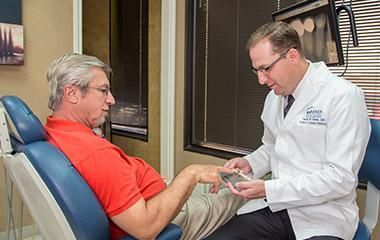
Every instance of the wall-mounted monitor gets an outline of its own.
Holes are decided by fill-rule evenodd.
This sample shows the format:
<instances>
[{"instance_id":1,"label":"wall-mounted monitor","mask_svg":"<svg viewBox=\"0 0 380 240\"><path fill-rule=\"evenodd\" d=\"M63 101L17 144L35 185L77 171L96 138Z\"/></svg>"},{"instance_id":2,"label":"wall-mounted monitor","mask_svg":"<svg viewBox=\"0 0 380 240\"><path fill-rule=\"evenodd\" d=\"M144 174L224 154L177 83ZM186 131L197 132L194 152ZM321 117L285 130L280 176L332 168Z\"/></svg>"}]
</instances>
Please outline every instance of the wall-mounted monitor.
<instances>
[{"instance_id":1,"label":"wall-mounted monitor","mask_svg":"<svg viewBox=\"0 0 380 240\"><path fill-rule=\"evenodd\" d=\"M273 13L272 16L274 21L283 21L288 23L296 30L300 37L306 58L312 61L324 61L328 66L343 65L344 61L338 25L337 16L334 0L306 0Z\"/></svg>"}]
</instances>

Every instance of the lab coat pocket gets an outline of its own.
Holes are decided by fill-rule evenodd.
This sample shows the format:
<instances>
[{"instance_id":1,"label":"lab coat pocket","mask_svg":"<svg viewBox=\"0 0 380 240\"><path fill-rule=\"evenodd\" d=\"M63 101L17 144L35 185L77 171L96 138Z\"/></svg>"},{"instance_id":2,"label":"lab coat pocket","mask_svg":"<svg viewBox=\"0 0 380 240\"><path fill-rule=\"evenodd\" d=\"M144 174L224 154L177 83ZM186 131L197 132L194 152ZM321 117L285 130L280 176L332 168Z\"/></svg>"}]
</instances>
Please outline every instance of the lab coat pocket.
<instances>
[{"instance_id":1,"label":"lab coat pocket","mask_svg":"<svg viewBox=\"0 0 380 240\"><path fill-rule=\"evenodd\" d=\"M296 142L297 151L294 151L295 154L297 154L296 158L304 159L304 161L309 162L315 164L322 163L324 154L326 147L325 145L326 143L325 135L326 131L326 125L302 125L300 124L295 127L295 133L298 137L293 138Z\"/></svg>"}]
</instances>

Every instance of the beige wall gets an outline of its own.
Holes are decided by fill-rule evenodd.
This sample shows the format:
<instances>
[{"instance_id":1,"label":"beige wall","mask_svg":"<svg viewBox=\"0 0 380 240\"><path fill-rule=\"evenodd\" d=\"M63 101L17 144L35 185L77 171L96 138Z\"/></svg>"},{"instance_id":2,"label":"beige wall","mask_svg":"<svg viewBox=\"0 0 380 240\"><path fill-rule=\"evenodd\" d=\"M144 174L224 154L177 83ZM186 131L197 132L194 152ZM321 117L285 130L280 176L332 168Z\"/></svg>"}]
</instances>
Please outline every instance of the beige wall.
<instances>
[{"instance_id":1,"label":"beige wall","mask_svg":"<svg viewBox=\"0 0 380 240\"><path fill-rule=\"evenodd\" d=\"M47 106L48 89L45 74L49 64L56 56L73 50L72 37L72 1L46 0L37 0L33 1L22 1L22 21L24 28L24 38L25 62L23 66L14 66L0 65L0 95L10 94L19 96L25 100L36 114L44 121L49 112Z\"/></svg>"},{"instance_id":2,"label":"beige wall","mask_svg":"<svg viewBox=\"0 0 380 240\"><path fill-rule=\"evenodd\" d=\"M109 38L109 0L101 0L97 1L87 0L82 0L83 16L83 53L96 56L105 63L110 64L109 47L110 47Z\"/></svg>"},{"instance_id":3,"label":"beige wall","mask_svg":"<svg viewBox=\"0 0 380 240\"><path fill-rule=\"evenodd\" d=\"M24 36L25 62L23 66L14 66L0 65L0 96L7 95L16 95L22 98L38 116L43 123L50 112L47 107L48 89L47 82L45 77L47 68L50 62L56 57L64 53L72 51L73 47L72 40L72 1L48 0L36 0L32 1L22 1L22 21L24 28ZM0 187L0 232L4 231L6 224L6 208L5 193L3 181L4 177L2 162L0 160L0 179L2 179Z\"/></svg>"}]
</instances>

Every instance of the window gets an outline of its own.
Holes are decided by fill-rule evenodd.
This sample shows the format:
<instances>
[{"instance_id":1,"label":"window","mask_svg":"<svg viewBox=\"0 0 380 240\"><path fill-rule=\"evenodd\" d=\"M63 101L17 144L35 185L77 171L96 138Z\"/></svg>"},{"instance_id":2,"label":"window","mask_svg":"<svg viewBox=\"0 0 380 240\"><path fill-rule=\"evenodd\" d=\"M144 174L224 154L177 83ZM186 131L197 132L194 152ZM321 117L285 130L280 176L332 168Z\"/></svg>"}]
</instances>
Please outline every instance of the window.
<instances>
[{"instance_id":1,"label":"window","mask_svg":"<svg viewBox=\"0 0 380 240\"><path fill-rule=\"evenodd\" d=\"M250 72L250 61L245 46L250 34L261 25L272 20L272 13L300 1L290 1L214 0L187 0L186 57L186 110L185 149L226 158L248 153L260 146L263 128L260 118L265 97L269 90L266 86L260 86L257 81L257 77ZM341 12L339 22L344 55L348 54L348 59L344 58L348 67L343 77L359 85L365 94L370 117L380 117L380 27L376 18L380 13L380 6L377 0L352 0L352 8L354 12L359 41L359 47L352 47L352 43L346 48L350 28L347 13ZM329 67L334 72L339 75L345 71L345 66ZM336 7L343 3L347 4L351 1L336 0Z\"/></svg>"},{"instance_id":2,"label":"window","mask_svg":"<svg viewBox=\"0 0 380 240\"><path fill-rule=\"evenodd\" d=\"M250 34L261 25L272 20L271 13L277 10L277 1L227 0L205 0L199 1L187 0L187 53L186 64L188 68L186 78L187 93L186 140L186 149L228 158L240 154L245 154L260 146L263 129L260 117L265 97L268 92L268 88L258 84L257 77L250 71L250 61L245 47ZM282 1L281 4L285 7L297 1Z\"/></svg>"},{"instance_id":3,"label":"window","mask_svg":"<svg viewBox=\"0 0 380 240\"><path fill-rule=\"evenodd\" d=\"M147 104L148 100L147 77L147 66L148 14L148 0L113 0L111 3L111 64L113 71L111 82L112 93L117 100L115 105L111 109L111 129L112 133L120 134L135 137L146 140L147 138Z\"/></svg>"},{"instance_id":4,"label":"window","mask_svg":"<svg viewBox=\"0 0 380 240\"><path fill-rule=\"evenodd\" d=\"M342 45L345 58L347 57L345 66L330 68L333 72L339 75L344 74L344 78L353 82L363 89L366 99L368 111L371 118L376 118L380 119L380 26L378 23L378 17L380 13L380 5L378 0L368 0L364 1L356 0L348 1L336 0L336 8L342 4L352 5L352 9L354 13L358 38L359 43L359 47L353 47L351 39L349 46L347 46L350 30L348 15L343 11L341 12L339 21ZM346 65L347 67L345 74L344 72Z\"/></svg>"}]
</instances>

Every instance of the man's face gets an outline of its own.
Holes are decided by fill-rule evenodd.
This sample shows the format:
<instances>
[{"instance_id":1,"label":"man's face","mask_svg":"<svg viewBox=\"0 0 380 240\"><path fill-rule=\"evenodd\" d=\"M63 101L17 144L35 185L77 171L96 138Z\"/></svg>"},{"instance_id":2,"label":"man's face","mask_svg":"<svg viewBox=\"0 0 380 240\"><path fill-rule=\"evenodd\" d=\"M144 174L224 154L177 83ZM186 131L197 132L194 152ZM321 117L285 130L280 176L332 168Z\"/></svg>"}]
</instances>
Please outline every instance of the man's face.
<instances>
[{"instance_id":1,"label":"man's face","mask_svg":"<svg viewBox=\"0 0 380 240\"><path fill-rule=\"evenodd\" d=\"M108 79L106 75L102 70L95 68L91 70L94 75L87 88L87 92L80 98L80 102L79 109L82 113L82 121L88 126L92 128L98 127L105 122L106 117L110 109L110 106L114 104L115 100L110 90L110 84Z\"/></svg>"},{"instance_id":2,"label":"man's face","mask_svg":"<svg viewBox=\"0 0 380 240\"><path fill-rule=\"evenodd\" d=\"M287 51L281 54L273 53L271 44L268 40L264 39L259 42L252 48L249 51L250 58L252 62L252 67L256 72L258 79L259 83L262 85L266 84L270 89L274 90L275 94L285 96L291 94L294 87L291 80L289 72L292 71L288 68L291 66L287 63Z\"/></svg>"}]
</instances>

